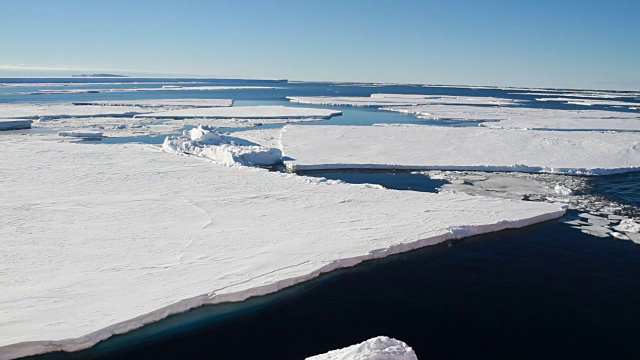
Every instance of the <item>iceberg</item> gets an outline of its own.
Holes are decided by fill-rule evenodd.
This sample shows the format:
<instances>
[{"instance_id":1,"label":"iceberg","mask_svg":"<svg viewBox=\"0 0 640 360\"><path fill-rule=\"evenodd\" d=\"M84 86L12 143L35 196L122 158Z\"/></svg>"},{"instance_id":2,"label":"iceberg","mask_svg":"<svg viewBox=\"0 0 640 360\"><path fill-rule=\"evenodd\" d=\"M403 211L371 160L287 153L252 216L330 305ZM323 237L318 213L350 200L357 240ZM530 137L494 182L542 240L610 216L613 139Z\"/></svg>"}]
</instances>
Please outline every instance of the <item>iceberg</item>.
<instances>
[{"instance_id":1,"label":"iceberg","mask_svg":"<svg viewBox=\"0 0 640 360\"><path fill-rule=\"evenodd\" d=\"M3 174L0 178L3 197L0 213L3 250L0 254L0 304L0 356L2 360L59 350L72 351L88 348L99 341L201 305L243 300L249 297L271 293L340 268L461 237L519 227L563 216L565 210L559 205L467 196L395 191L372 186L347 184L248 167L227 167L190 156L174 156L152 146L138 144L90 146L66 142L46 141L16 136L1 136Z\"/></svg>"},{"instance_id":2,"label":"iceberg","mask_svg":"<svg viewBox=\"0 0 640 360\"><path fill-rule=\"evenodd\" d=\"M640 131L640 115L636 113L598 110L584 110L580 111L518 107L489 107L467 106L424 105L404 107L389 107L379 108L383 110L401 112L415 115L420 118L436 120L461 120L478 121L479 126L506 129L560 130L582 130L586 131L599 130L624 131Z\"/></svg>"},{"instance_id":3,"label":"iceberg","mask_svg":"<svg viewBox=\"0 0 640 360\"><path fill-rule=\"evenodd\" d=\"M341 111L313 108L290 107L284 106L243 106L239 107L196 108L192 109L184 109L158 112L150 114L135 115L136 118L176 119L198 118L205 119L242 119L267 120L306 119L328 119L334 116L341 115Z\"/></svg>"},{"instance_id":4,"label":"iceberg","mask_svg":"<svg viewBox=\"0 0 640 360\"><path fill-rule=\"evenodd\" d=\"M166 138L163 144L163 150L171 153L192 155L212 160L225 165L266 166L274 165L281 162L282 154L280 149L274 148L267 148L262 146L246 145L240 145L236 143L235 138L221 134L216 128L201 125L196 128L183 132L183 136L171 136Z\"/></svg>"},{"instance_id":5,"label":"iceberg","mask_svg":"<svg viewBox=\"0 0 640 360\"><path fill-rule=\"evenodd\" d=\"M309 357L305 360L417 360L417 356L414 350L404 342L384 336L379 336L355 345L340 349L328 352L324 354Z\"/></svg>"},{"instance_id":6,"label":"iceberg","mask_svg":"<svg viewBox=\"0 0 640 360\"><path fill-rule=\"evenodd\" d=\"M280 139L283 152L288 158L284 162L289 171L329 169L398 169L421 170L460 170L536 172L579 175L603 175L640 170L640 145L637 134L624 132L616 133L598 132L534 131L509 130L473 127L441 127L417 125L345 126L312 126L288 125L283 128Z\"/></svg>"},{"instance_id":7,"label":"iceberg","mask_svg":"<svg viewBox=\"0 0 640 360\"><path fill-rule=\"evenodd\" d=\"M6 119L0 119L0 131L5 130L11 130L30 129L32 124L32 120L26 120Z\"/></svg>"}]
</instances>

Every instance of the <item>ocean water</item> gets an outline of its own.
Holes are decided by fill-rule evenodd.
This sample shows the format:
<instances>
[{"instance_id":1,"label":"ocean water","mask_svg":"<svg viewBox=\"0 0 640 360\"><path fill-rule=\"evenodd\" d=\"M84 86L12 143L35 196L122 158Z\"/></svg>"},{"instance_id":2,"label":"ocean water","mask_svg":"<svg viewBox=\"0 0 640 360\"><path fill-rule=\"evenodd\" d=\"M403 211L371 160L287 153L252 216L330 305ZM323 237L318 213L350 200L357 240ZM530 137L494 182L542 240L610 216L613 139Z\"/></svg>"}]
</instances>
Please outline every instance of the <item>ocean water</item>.
<instances>
[{"instance_id":1,"label":"ocean water","mask_svg":"<svg viewBox=\"0 0 640 360\"><path fill-rule=\"evenodd\" d=\"M298 359L355 343L377 335L396 337L414 347L420 359L512 358L537 359L582 358L640 358L637 326L640 320L640 246L629 241L591 236L562 222L577 217L578 211L571 211L566 218L520 229L473 237L362 264L350 269L340 270L278 293L235 304L207 306L177 315L127 334L115 336L86 351L74 353L55 353L34 357L41 359ZM497 97L532 100L536 97L514 89L442 87L424 87L420 85L372 85L313 83L289 83L280 81L200 79L77 79L0 79L0 98L0 103L43 103L99 100L181 98L233 98L236 106L263 104L314 107L287 102L285 96L367 96L373 93L390 93ZM435 191L446 182L410 172L337 171L299 174L358 183L370 183L405 191ZM588 179L586 196L625 205L618 215L640 216L640 172ZM381 122L396 123L433 124L437 122L399 113L380 111L374 108L323 106L343 110L343 115L329 120L303 123L308 126L323 124L366 126ZM167 85L196 86L266 86L275 88L265 89L123 91L135 89L159 89ZM87 146L133 142L160 144L166 135L106 138L101 142L87 142ZM533 101L522 106L585 110L582 106ZM475 122L438 122L440 126L476 126ZM42 90L88 90L83 93L38 93ZM589 109L620 110L609 106L593 106ZM630 97L615 100L639 101Z\"/></svg>"}]
</instances>

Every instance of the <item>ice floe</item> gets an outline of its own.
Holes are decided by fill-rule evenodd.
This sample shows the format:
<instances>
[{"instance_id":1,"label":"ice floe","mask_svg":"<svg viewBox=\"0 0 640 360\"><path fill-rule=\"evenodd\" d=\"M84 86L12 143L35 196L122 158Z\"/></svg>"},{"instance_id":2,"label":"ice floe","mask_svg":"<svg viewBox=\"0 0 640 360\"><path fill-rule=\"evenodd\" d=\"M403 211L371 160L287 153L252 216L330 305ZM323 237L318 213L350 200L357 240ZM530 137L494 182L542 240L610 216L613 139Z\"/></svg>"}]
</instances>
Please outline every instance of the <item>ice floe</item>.
<instances>
[{"instance_id":1,"label":"ice floe","mask_svg":"<svg viewBox=\"0 0 640 360\"><path fill-rule=\"evenodd\" d=\"M460 128L411 125L361 126L330 126L322 125L312 126L288 125L282 130L281 139L283 154L290 158L284 164L291 170L342 169L348 168L381 169L414 169L508 171L555 173L586 175L603 175L640 170L640 141L635 133L576 132L566 131L528 131L467 127Z\"/></svg>"},{"instance_id":2,"label":"ice floe","mask_svg":"<svg viewBox=\"0 0 640 360\"><path fill-rule=\"evenodd\" d=\"M51 119L59 118L80 117L115 116L132 116L138 114L147 113L153 111L148 108L144 108L135 106L103 106L95 105L77 106L70 103L34 104L4 104L0 105L0 118L11 118L34 119L44 118Z\"/></svg>"},{"instance_id":3,"label":"ice floe","mask_svg":"<svg viewBox=\"0 0 640 360\"><path fill-rule=\"evenodd\" d=\"M313 108L308 108L281 106L240 106L234 107L200 108L175 110L158 112L150 114L144 114L135 116L139 118L174 119L194 118L211 119L243 119L260 120L315 119L328 119L334 116L341 115L341 111Z\"/></svg>"},{"instance_id":4,"label":"ice floe","mask_svg":"<svg viewBox=\"0 0 640 360\"><path fill-rule=\"evenodd\" d=\"M0 254L0 304L0 359L59 350L73 351L91 346L101 340L200 305L243 300L251 296L270 293L339 268L460 237L523 226L561 216L564 212L560 205L456 195L393 191L365 185L352 185L245 167L226 167L192 157L167 154L151 146L133 144L93 146L8 136L1 137L3 175L0 182L3 195L0 213L3 250Z\"/></svg>"},{"instance_id":5,"label":"ice floe","mask_svg":"<svg viewBox=\"0 0 640 360\"><path fill-rule=\"evenodd\" d=\"M355 345L340 349L331 351L324 354L309 357L305 360L418 360L417 356L415 352L410 346L403 342L395 339L384 336L379 336Z\"/></svg>"},{"instance_id":6,"label":"ice floe","mask_svg":"<svg viewBox=\"0 0 640 360\"><path fill-rule=\"evenodd\" d=\"M171 108L180 107L192 108L209 107L225 107L232 106L234 100L230 99L155 99L133 100L120 100L98 101L91 101L73 102L74 105L87 105L110 106L126 106L149 107L167 107Z\"/></svg>"},{"instance_id":7,"label":"ice floe","mask_svg":"<svg viewBox=\"0 0 640 360\"><path fill-rule=\"evenodd\" d=\"M32 125L32 121L30 120L25 120L5 119L0 119L0 131L5 130L29 129L30 129Z\"/></svg>"},{"instance_id":8,"label":"ice floe","mask_svg":"<svg viewBox=\"0 0 640 360\"><path fill-rule=\"evenodd\" d=\"M212 160L225 165L266 166L272 165L281 162L282 154L280 149L276 148L267 148L262 146L242 144L235 138L227 135L220 134L216 128L201 125L196 128L189 130L185 130L182 136L171 136L166 138L163 144L163 150L171 153L192 155Z\"/></svg>"},{"instance_id":9,"label":"ice floe","mask_svg":"<svg viewBox=\"0 0 640 360\"><path fill-rule=\"evenodd\" d=\"M373 94L369 97L347 97L315 96L308 97L300 96L291 96L287 97L290 101L300 103L324 105L351 106L377 107L386 106L405 106L425 104L473 105L495 105L500 106L519 105L521 100L506 99L493 97L469 97L434 95L404 94L387 94L380 93Z\"/></svg>"},{"instance_id":10,"label":"ice floe","mask_svg":"<svg viewBox=\"0 0 640 360\"><path fill-rule=\"evenodd\" d=\"M640 106L640 102L629 102L609 100L593 99L580 99L564 97L556 97L554 98L537 98L534 100L541 102L545 102L549 101L554 102L563 102L567 104L587 106L599 105L604 106Z\"/></svg>"},{"instance_id":11,"label":"ice floe","mask_svg":"<svg viewBox=\"0 0 640 360\"><path fill-rule=\"evenodd\" d=\"M413 114L421 118L437 120L463 120L478 121L480 126L509 129L560 130L602 130L625 131L640 131L640 116L636 113L594 110L584 110L580 111L518 107L494 107L427 105L417 105L419 106L389 107L380 108L384 110Z\"/></svg>"},{"instance_id":12,"label":"ice floe","mask_svg":"<svg viewBox=\"0 0 640 360\"><path fill-rule=\"evenodd\" d=\"M211 91L228 90L251 89L263 90L270 89L275 89L275 87L259 86L189 86L167 85L160 87L136 88L86 88L64 89L41 89L34 92L14 92L11 94L25 95L62 94L93 93L105 93L128 92L168 91Z\"/></svg>"}]
</instances>

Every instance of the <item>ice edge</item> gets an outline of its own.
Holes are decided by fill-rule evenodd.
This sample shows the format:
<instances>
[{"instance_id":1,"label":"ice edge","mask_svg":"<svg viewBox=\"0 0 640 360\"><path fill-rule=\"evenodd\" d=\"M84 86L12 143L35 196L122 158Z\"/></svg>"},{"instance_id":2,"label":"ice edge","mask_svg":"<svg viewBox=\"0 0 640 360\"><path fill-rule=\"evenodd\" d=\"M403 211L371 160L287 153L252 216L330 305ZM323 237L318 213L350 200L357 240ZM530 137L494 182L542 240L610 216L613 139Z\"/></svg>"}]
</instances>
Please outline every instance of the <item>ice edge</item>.
<instances>
[{"instance_id":1,"label":"ice edge","mask_svg":"<svg viewBox=\"0 0 640 360\"><path fill-rule=\"evenodd\" d=\"M337 269L351 267L368 260L377 259L441 243L445 241L509 229L518 228L558 218L564 215L566 210L562 209L528 218L510 221L502 220L493 224L449 227L441 234L408 243L393 245L385 249L374 250L365 255L336 260L306 275L281 280L274 283L232 293L217 295L213 293L209 293L182 300L165 307L123 322L118 323L80 337L54 341L50 340L23 342L0 347L0 360L6 360L58 351L72 352L87 349L101 341L105 340L112 336L129 332L151 323L159 321L171 315L179 314L204 305L211 305L228 302L238 302L243 301L251 297L267 295L317 277Z\"/></svg>"}]
</instances>

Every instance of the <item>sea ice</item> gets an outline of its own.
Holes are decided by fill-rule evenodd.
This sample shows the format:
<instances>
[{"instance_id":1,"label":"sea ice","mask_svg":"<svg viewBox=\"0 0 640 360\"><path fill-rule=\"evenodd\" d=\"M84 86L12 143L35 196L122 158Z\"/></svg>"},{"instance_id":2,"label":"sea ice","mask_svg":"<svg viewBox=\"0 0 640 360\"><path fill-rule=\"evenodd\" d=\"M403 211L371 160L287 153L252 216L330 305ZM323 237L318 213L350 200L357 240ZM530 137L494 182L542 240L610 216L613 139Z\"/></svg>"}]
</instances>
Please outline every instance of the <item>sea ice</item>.
<instances>
[{"instance_id":1,"label":"sea ice","mask_svg":"<svg viewBox=\"0 0 640 360\"><path fill-rule=\"evenodd\" d=\"M13 130L26 129L30 129L32 125L32 121L30 120L24 120L4 119L0 119L0 131L5 130Z\"/></svg>"},{"instance_id":2,"label":"sea ice","mask_svg":"<svg viewBox=\"0 0 640 360\"><path fill-rule=\"evenodd\" d=\"M580 99L564 97L559 97L555 98L537 98L534 100L542 102L548 101L559 102L563 102L568 104L588 106L596 105L611 106L639 106L640 103L629 102L609 100L591 99Z\"/></svg>"},{"instance_id":3,"label":"sea ice","mask_svg":"<svg viewBox=\"0 0 640 360\"><path fill-rule=\"evenodd\" d=\"M284 106L241 106L239 107L196 108L166 111L149 114L137 115L136 118L179 119L190 118L213 119L258 119L263 120L276 119L280 120L285 119L328 119L334 116L341 115L341 111L313 108L290 107Z\"/></svg>"},{"instance_id":4,"label":"sea ice","mask_svg":"<svg viewBox=\"0 0 640 360\"><path fill-rule=\"evenodd\" d=\"M515 105L519 105L520 100L506 99L491 97L467 97L436 95L402 94L387 94L380 93L373 94L369 97L347 97L313 96L309 97L291 96L287 97L290 101L300 103L324 105L357 106L373 107L386 106L404 106L426 104L485 105L497 105L502 106Z\"/></svg>"},{"instance_id":5,"label":"sea ice","mask_svg":"<svg viewBox=\"0 0 640 360\"><path fill-rule=\"evenodd\" d=\"M285 160L285 165L291 170L346 169L362 168L367 169L467 170L536 172L588 175L601 175L628 172L640 169L640 143L635 133L618 133L554 131L526 131L468 127L458 128L414 125L360 126L310 126L288 125L282 130L281 139L283 154L292 159Z\"/></svg>"},{"instance_id":6,"label":"sea ice","mask_svg":"<svg viewBox=\"0 0 640 360\"><path fill-rule=\"evenodd\" d=\"M424 105L419 106L391 107L379 108L385 110L413 114L421 118L438 120L445 119L479 121L480 126L496 128L513 129L558 130L603 130L626 131L640 131L640 116L636 113L595 110L584 110L580 111L518 107L489 107L467 106Z\"/></svg>"},{"instance_id":7,"label":"sea ice","mask_svg":"<svg viewBox=\"0 0 640 360\"><path fill-rule=\"evenodd\" d=\"M417 356L413 349L404 342L384 336L379 336L355 345L340 349L331 351L324 354L309 357L305 360L417 360Z\"/></svg>"},{"instance_id":8,"label":"sea ice","mask_svg":"<svg viewBox=\"0 0 640 360\"><path fill-rule=\"evenodd\" d=\"M67 137L88 138L100 138L104 137L102 132L94 131L60 131L59 133L58 131L58 136Z\"/></svg>"},{"instance_id":9,"label":"sea ice","mask_svg":"<svg viewBox=\"0 0 640 360\"><path fill-rule=\"evenodd\" d=\"M335 269L456 238L532 224L562 216L564 210L558 205L455 195L394 191L370 186L346 184L246 167L226 167L193 157L170 155L154 147L136 144L91 146L3 135L0 140L3 151L0 184L3 194L0 210L2 247L0 254L0 305L0 360L57 350L75 351L112 336L203 304L243 300L251 296L270 293Z\"/></svg>"},{"instance_id":10,"label":"sea ice","mask_svg":"<svg viewBox=\"0 0 640 360\"><path fill-rule=\"evenodd\" d=\"M209 159L225 165L266 166L273 165L281 162L282 154L280 149L276 148L268 148L261 146L238 144L233 137L221 134L216 128L201 125L196 128L184 132L182 136L171 136L166 138L163 144L163 149L168 152L178 154L187 154Z\"/></svg>"},{"instance_id":11,"label":"sea ice","mask_svg":"<svg viewBox=\"0 0 640 360\"><path fill-rule=\"evenodd\" d=\"M87 105L110 106L127 106L150 107L182 108L218 107L225 107L232 106L234 100L230 99L184 99L157 99L135 100L121 100L99 101L91 101L73 102L74 105Z\"/></svg>"},{"instance_id":12,"label":"sea ice","mask_svg":"<svg viewBox=\"0 0 640 360\"><path fill-rule=\"evenodd\" d=\"M133 106L100 106L96 105L76 106L70 103L38 104L3 104L0 108L0 118L14 118L33 119L46 118L51 119L58 118L81 117L116 116L132 116L136 114L147 113L153 111L148 108L144 108Z\"/></svg>"}]
</instances>

